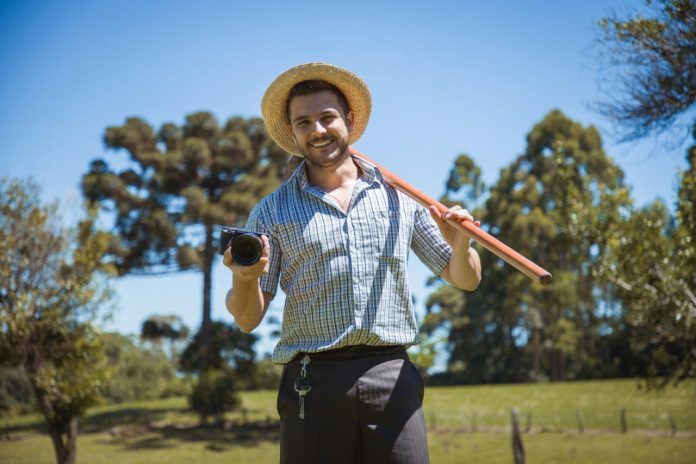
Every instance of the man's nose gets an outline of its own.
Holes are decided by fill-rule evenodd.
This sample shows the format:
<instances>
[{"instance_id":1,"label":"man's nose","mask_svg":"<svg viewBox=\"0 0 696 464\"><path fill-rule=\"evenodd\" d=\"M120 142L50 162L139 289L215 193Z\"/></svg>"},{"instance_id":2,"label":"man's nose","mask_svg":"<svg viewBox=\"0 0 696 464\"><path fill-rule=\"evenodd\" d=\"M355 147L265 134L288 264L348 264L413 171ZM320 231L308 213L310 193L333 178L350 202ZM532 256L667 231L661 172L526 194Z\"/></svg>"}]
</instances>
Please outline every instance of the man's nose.
<instances>
[{"instance_id":1,"label":"man's nose","mask_svg":"<svg viewBox=\"0 0 696 464\"><path fill-rule=\"evenodd\" d=\"M326 129L320 120L318 120L314 122L313 127L313 132L317 134L322 134L326 133Z\"/></svg>"}]
</instances>

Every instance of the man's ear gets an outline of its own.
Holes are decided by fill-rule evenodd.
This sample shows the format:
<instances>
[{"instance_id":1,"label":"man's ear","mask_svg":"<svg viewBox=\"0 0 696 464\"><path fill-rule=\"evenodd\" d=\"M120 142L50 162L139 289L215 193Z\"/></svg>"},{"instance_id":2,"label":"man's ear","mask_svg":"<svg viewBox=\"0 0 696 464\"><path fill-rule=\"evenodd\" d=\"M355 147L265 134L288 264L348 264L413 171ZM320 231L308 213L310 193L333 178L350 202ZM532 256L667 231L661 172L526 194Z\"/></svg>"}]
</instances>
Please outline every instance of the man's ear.
<instances>
[{"instance_id":1,"label":"man's ear","mask_svg":"<svg viewBox=\"0 0 696 464\"><path fill-rule=\"evenodd\" d=\"M349 132L351 132L353 127L354 115L351 109L346 115L346 125L347 127Z\"/></svg>"}]
</instances>

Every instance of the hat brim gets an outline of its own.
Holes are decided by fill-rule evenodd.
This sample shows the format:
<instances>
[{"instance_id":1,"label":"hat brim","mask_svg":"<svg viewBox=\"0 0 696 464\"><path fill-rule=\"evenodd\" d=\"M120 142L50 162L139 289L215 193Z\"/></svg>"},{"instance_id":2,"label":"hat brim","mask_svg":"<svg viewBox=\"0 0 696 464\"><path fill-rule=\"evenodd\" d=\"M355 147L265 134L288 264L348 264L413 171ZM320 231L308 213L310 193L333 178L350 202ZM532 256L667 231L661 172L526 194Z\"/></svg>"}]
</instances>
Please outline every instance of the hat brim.
<instances>
[{"instance_id":1,"label":"hat brim","mask_svg":"<svg viewBox=\"0 0 696 464\"><path fill-rule=\"evenodd\" d=\"M348 138L351 145L361 137L367 126L371 111L371 96L368 88L362 79L347 70L325 63L307 63L289 69L276 78L270 85L263 96L261 107L263 117L268 133L279 146L289 153L298 156L303 156L293 136L291 124L286 113L287 100L292 87L301 82L308 80L319 80L327 82L338 88L345 95L349 108L353 113L353 124Z\"/></svg>"}]
</instances>

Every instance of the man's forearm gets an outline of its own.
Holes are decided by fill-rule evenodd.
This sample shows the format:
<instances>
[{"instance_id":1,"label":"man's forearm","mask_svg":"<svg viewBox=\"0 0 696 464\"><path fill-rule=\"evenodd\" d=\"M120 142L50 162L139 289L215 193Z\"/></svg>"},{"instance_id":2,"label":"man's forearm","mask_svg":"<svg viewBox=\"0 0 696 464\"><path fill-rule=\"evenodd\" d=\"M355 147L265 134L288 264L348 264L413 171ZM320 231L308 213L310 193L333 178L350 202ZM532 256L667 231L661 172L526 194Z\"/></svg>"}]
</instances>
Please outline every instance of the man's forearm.
<instances>
[{"instance_id":1,"label":"man's forearm","mask_svg":"<svg viewBox=\"0 0 696 464\"><path fill-rule=\"evenodd\" d=\"M448 265L448 271L451 282L455 287L463 290L472 291L477 288L481 280L481 265L478 253L466 243L454 249Z\"/></svg>"},{"instance_id":2,"label":"man's forearm","mask_svg":"<svg viewBox=\"0 0 696 464\"><path fill-rule=\"evenodd\" d=\"M245 332L250 332L260 324L264 314L264 298L259 283L259 279L244 279L233 276L232 288L228 292L226 298L226 308L233 316L238 326Z\"/></svg>"}]
</instances>

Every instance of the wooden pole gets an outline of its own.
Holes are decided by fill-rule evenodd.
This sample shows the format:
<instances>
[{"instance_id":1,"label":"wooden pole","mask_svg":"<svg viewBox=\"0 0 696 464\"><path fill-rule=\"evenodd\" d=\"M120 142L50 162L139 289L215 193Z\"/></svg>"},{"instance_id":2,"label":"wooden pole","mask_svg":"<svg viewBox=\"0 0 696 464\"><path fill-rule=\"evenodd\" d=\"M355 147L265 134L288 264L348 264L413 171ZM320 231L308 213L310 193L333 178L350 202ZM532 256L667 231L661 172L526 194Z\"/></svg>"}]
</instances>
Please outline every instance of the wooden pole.
<instances>
[{"instance_id":1,"label":"wooden pole","mask_svg":"<svg viewBox=\"0 0 696 464\"><path fill-rule=\"evenodd\" d=\"M519 428L518 413L518 409L514 408L512 411L512 444L513 450L514 464L525 464L525 454L521 436Z\"/></svg>"},{"instance_id":2,"label":"wooden pole","mask_svg":"<svg viewBox=\"0 0 696 464\"><path fill-rule=\"evenodd\" d=\"M465 233L481 245L541 285L548 285L553 278L549 272L486 232L472 222L467 220L458 221L453 219L447 219L448 223ZM387 169L371 160L350 146L350 152L353 157L378 168L387 183L395 189L399 190L427 208L434 205L442 215L448 211L447 207L406 182Z\"/></svg>"},{"instance_id":3,"label":"wooden pole","mask_svg":"<svg viewBox=\"0 0 696 464\"><path fill-rule=\"evenodd\" d=\"M525 433L529 433L531 431L532 423L532 413L531 411L527 413L527 421L526 426Z\"/></svg>"},{"instance_id":4,"label":"wooden pole","mask_svg":"<svg viewBox=\"0 0 696 464\"><path fill-rule=\"evenodd\" d=\"M675 420L671 412L668 412L668 418L670 423L671 431L671 436L675 437L677 430L677 428Z\"/></svg>"},{"instance_id":5,"label":"wooden pole","mask_svg":"<svg viewBox=\"0 0 696 464\"><path fill-rule=\"evenodd\" d=\"M578 410L576 412L576 417L578 426L578 430L579 434L583 434L584 430L584 419L582 411Z\"/></svg>"}]
</instances>

